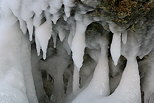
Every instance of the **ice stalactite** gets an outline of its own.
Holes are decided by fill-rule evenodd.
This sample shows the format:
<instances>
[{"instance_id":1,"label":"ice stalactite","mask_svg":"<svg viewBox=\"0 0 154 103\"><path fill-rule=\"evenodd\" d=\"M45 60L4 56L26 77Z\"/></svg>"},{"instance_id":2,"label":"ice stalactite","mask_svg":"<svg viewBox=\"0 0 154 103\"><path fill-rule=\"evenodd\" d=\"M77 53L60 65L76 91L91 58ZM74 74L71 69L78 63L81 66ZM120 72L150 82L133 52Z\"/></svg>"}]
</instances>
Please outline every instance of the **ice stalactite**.
<instances>
[{"instance_id":1,"label":"ice stalactite","mask_svg":"<svg viewBox=\"0 0 154 103\"><path fill-rule=\"evenodd\" d=\"M101 52L99 56L99 60L97 64L94 72L93 77L89 85L71 102L74 103L94 103L96 98L100 96L100 97L104 97L109 95L110 91L109 86L109 69L108 65L107 48L107 41L104 39L100 39Z\"/></svg>"},{"instance_id":2,"label":"ice stalactite","mask_svg":"<svg viewBox=\"0 0 154 103\"><path fill-rule=\"evenodd\" d=\"M59 27L57 28L58 30L58 35L60 39L61 43L64 39L65 37L65 32L63 28Z\"/></svg>"},{"instance_id":3,"label":"ice stalactite","mask_svg":"<svg viewBox=\"0 0 154 103\"><path fill-rule=\"evenodd\" d=\"M127 40L127 30L126 30L122 32L122 40L123 44L126 44Z\"/></svg>"},{"instance_id":4,"label":"ice stalactite","mask_svg":"<svg viewBox=\"0 0 154 103\"><path fill-rule=\"evenodd\" d=\"M38 15L36 14L33 19L33 23L34 27L37 27L41 25L41 23L42 15Z\"/></svg>"},{"instance_id":5,"label":"ice stalactite","mask_svg":"<svg viewBox=\"0 0 154 103\"><path fill-rule=\"evenodd\" d=\"M27 30L27 27L25 21L21 20L19 20L20 26L21 31L22 29L23 34L26 34Z\"/></svg>"},{"instance_id":6,"label":"ice stalactite","mask_svg":"<svg viewBox=\"0 0 154 103\"><path fill-rule=\"evenodd\" d=\"M40 53L41 49L40 44L37 37L36 35L35 40L36 45L37 55L40 56Z\"/></svg>"},{"instance_id":7,"label":"ice stalactite","mask_svg":"<svg viewBox=\"0 0 154 103\"><path fill-rule=\"evenodd\" d=\"M28 0L28 2L25 0L23 0L21 3L23 4L20 9L19 12L20 10L20 15L16 18L19 18L25 21L29 34L29 40L32 41L33 27L33 23L32 18L34 14L34 13L31 8L33 3L32 4L32 0Z\"/></svg>"},{"instance_id":8,"label":"ice stalactite","mask_svg":"<svg viewBox=\"0 0 154 103\"><path fill-rule=\"evenodd\" d=\"M36 28L35 33L37 47L39 50L39 44L43 52L43 59L46 59L46 55L49 39L51 38L52 28L52 23L49 21L44 22L43 24ZM39 51L37 51L39 54L40 49Z\"/></svg>"},{"instance_id":9,"label":"ice stalactite","mask_svg":"<svg viewBox=\"0 0 154 103\"><path fill-rule=\"evenodd\" d=\"M85 41L85 32L87 28L87 26L93 21L91 21L86 17L84 17L80 14L76 14L76 31L74 37L72 41L72 46L71 48L72 52L72 56L73 60L79 71L80 71L80 69L82 65L83 61L84 51L86 46Z\"/></svg>"},{"instance_id":10,"label":"ice stalactite","mask_svg":"<svg viewBox=\"0 0 154 103\"><path fill-rule=\"evenodd\" d=\"M111 46L110 53L111 51L112 58L114 62L115 65L117 65L119 58L121 54L121 35L122 31L121 27L120 27L113 23L109 23L109 27L111 31L113 34L113 36Z\"/></svg>"},{"instance_id":11,"label":"ice stalactite","mask_svg":"<svg viewBox=\"0 0 154 103\"><path fill-rule=\"evenodd\" d=\"M52 18L51 18L54 24L56 24L57 20L59 19L60 15L58 11L59 11L62 5L62 0L51 0L49 3L50 7L49 11L52 15Z\"/></svg>"},{"instance_id":12,"label":"ice stalactite","mask_svg":"<svg viewBox=\"0 0 154 103\"><path fill-rule=\"evenodd\" d=\"M72 42L71 48L72 52L72 57L74 62L75 68L73 69L78 69L73 71L75 71L74 73L74 77L73 75L74 80L79 80L79 75L78 71L79 72L81 67L82 67L84 52L86 46L85 39L85 32L87 28L87 26L93 21L91 21L86 17L85 17L80 14L76 14L75 16L76 20L76 31L73 39ZM78 86L79 86L79 81L74 81L74 84L76 84ZM80 88L75 86L75 85L73 85L73 88L78 88ZM77 89L72 89L75 90Z\"/></svg>"},{"instance_id":13,"label":"ice stalactite","mask_svg":"<svg viewBox=\"0 0 154 103\"><path fill-rule=\"evenodd\" d=\"M27 22L27 27L29 34L29 40L32 41L33 31L33 24L32 19L31 19L27 20L26 24Z\"/></svg>"},{"instance_id":14,"label":"ice stalactite","mask_svg":"<svg viewBox=\"0 0 154 103\"><path fill-rule=\"evenodd\" d=\"M63 0L64 8L65 14L67 18L70 17L71 8L74 6L74 0Z\"/></svg>"}]
</instances>

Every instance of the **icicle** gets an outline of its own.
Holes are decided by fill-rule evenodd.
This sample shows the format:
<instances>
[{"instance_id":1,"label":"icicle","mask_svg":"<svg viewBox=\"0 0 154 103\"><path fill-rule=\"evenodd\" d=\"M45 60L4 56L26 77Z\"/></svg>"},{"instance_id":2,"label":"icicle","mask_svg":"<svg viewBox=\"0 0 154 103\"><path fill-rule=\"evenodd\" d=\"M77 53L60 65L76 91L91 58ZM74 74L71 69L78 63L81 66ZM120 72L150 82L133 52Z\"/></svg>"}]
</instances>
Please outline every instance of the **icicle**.
<instances>
[{"instance_id":1,"label":"icicle","mask_svg":"<svg viewBox=\"0 0 154 103\"><path fill-rule=\"evenodd\" d=\"M67 21L69 19L65 16L67 15L63 15L64 22L65 21Z\"/></svg>"},{"instance_id":2,"label":"icicle","mask_svg":"<svg viewBox=\"0 0 154 103\"><path fill-rule=\"evenodd\" d=\"M117 33L119 34L114 34L113 37L111 45L111 49L110 49L113 61L114 61L114 65L117 65L119 58L121 54L121 33Z\"/></svg>"},{"instance_id":3,"label":"icicle","mask_svg":"<svg viewBox=\"0 0 154 103\"><path fill-rule=\"evenodd\" d=\"M74 0L63 0L64 8L65 14L67 18L70 17L71 6L72 8L74 6L73 2L74 4Z\"/></svg>"},{"instance_id":4,"label":"icicle","mask_svg":"<svg viewBox=\"0 0 154 103\"><path fill-rule=\"evenodd\" d=\"M123 44L126 44L127 40L127 31L126 30L122 32L122 40Z\"/></svg>"},{"instance_id":5,"label":"icicle","mask_svg":"<svg viewBox=\"0 0 154 103\"><path fill-rule=\"evenodd\" d=\"M58 33L59 31L58 35L60 39L60 41L63 41L65 37L65 31L60 27L58 27Z\"/></svg>"},{"instance_id":6,"label":"icicle","mask_svg":"<svg viewBox=\"0 0 154 103\"><path fill-rule=\"evenodd\" d=\"M26 34L27 30L26 24L23 20L19 20L20 28L22 30L23 34Z\"/></svg>"},{"instance_id":7,"label":"icicle","mask_svg":"<svg viewBox=\"0 0 154 103\"><path fill-rule=\"evenodd\" d=\"M83 61L84 51L86 46L85 41L85 33L87 26L92 22L86 17L82 17L82 15L78 14L77 13L75 17L76 19L76 32L72 42L72 48L71 46L72 53L72 57L75 64L80 71L80 67L81 68Z\"/></svg>"},{"instance_id":8,"label":"icicle","mask_svg":"<svg viewBox=\"0 0 154 103\"><path fill-rule=\"evenodd\" d=\"M42 17L42 15L37 16L36 14L33 19L33 23L34 27L36 27L40 26Z\"/></svg>"},{"instance_id":9,"label":"icicle","mask_svg":"<svg viewBox=\"0 0 154 103\"><path fill-rule=\"evenodd\" d=\"M38 57L40 54L40 48L41 50L40 44L38 40L37 36L35 36L35 40L37 53Z\"/></svg>"},{"instance_id":10,"label":"icicle","mask_svg":"<svg viewBox=\"0 0 154 103\"><path fill-rule=\"evenodd\" d=\"M27 25L27 28L29 32L29 40L32 41L33 31L33 24L32 19L28 19L30 20L26 21Z\"/></svg>"},{"instance_id":11,"label":"icicle","mask_svg":"<svg viewBox=\"0 0 154 103\"><path fill-rule=\"evenodd\" d=\"M56 24L58 19L60 18L60 14L59 13L55 13L55 15L54 13L51 19L52 20L54 24Z\"/></svg>"},{"instance_id":12,"label":"icicle","mask_svg":"<svg viewBox=\"0 0 154 103\"><path fill-rule=\"evenodd\" d=\"M43 59L46 59L46 55L48 43L50 38L51 38L52 29L52 25L50 21L48 21L44 22L41 26L40 24L40 27L37 27L35 33L35 35L37 38L43 52Z\"/></svg>"},{"instance_id":13,"label":"icicle","mask_svg":"<svg viewBox=\"0 0 154 103\"><path fill-rule=\"evenodd\" d=\"M113 34L112 43L111 42L111 47L110 52L111 50L111 55L115 65L117 65L119 58L121 54L121 33L122 29L115 24L114 23L110 23L109 26L110 29Z\"/></svg>"},{"instance_id":14,"label":"icicle","mask_svg":"<svg viewBox=\"0 0 154 103\"><path fill-rule=\"evenodd\" d=\"M23 20L27 22L30 18L32 18L34 14L33 9L32 11L33 0L22 0L22 5L21 3L22 7L21 5L20 15Z\"/></svg>"},{"instance_id":15,"label":"icicle","mask_svg":"<svg viewBox=\"0 0 154 103\"><path fill-rule=\"evenodd\" d=\"M50 6L50 10L49 10L51 14L53 14L57 13L60 8L61 8L62 4L62 0L51 0L49 4Z\"/></svg>"},{"instance_id":16,"label":"icicle","mask_svg":"<svg viewBox=\"0 0 154 103\"><path fill-rule=\"evenodd\" d=\"M86 29L85 25L79 22L77 22L76 32L72 42L72 48L71 46L72 53L73 51L72 57L74 61L74 62L78 69L80 69L82 65L84 53L85 45L86 47L85 40L85 34L84 34Z\"/></svg>"}]
</instances>

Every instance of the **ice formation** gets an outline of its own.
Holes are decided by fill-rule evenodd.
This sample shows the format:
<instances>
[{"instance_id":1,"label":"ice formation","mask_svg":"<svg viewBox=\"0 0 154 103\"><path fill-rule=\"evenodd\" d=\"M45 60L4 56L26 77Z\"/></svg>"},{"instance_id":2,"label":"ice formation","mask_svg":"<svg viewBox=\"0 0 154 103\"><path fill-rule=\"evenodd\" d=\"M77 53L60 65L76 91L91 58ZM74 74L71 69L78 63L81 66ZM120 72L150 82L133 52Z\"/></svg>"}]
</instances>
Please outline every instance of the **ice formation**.
<instances>
[{"instance_id":1,"label":"ice formation","mask_svg":"<svg viewBox=\"0 0 154 103\"><path fill-rule=\"evenodd\" d=\"M0 103L153 103L154 91L154 83L152 82L154 78L154 70L153 66L154 58L153 43L154 39L154 19L153 12L147 15L144 15L144 19L130 22L130 24L123 26L107 15L111 15L106 8L101 6L102 2L101 0L10 0L0 0L0 77ZM122 16L118 18L122 21L126 18ZM146 4L141 0L139 1L143 4ZM149 0L150 4L153 1ZM118 1L117 3L125 0Z\"/></svg>"},{"instance_id":2,"label":"ice formation","mask_svg":"<svg viewBox=\"0 0 154 103\"><path fill-rule=\"evenodd\" d=\"M35 32L35 36L37 39L36 43L37 42L36 44L39 46L40 46L41 50L42 48L43 54L43 59L46 59L46 54L49 40L50 40L52 32L52 23L49 21L44 22L42 25L41 25L38 27L34 29L36 29ZM40 53L39 54L40 50L36 51L38 52L39 55Z\"/></svg>"},{"instance_id":3,"label":"ice formation","mask_svg":"<svg viewBox=\"0 0 154 103\"><path fill-rule=\"evenodd\" d=\"M111 46L111 51L110 49L112 57L112 58L114 62L115 65L117 65L119 58L121 54L121 35L122 31L120 26L119 28L115 23L110 23L109 26L110 29L113 34L113 36ZM124 41L126 41L125 39Z\"/></svg>"}]
</instances>

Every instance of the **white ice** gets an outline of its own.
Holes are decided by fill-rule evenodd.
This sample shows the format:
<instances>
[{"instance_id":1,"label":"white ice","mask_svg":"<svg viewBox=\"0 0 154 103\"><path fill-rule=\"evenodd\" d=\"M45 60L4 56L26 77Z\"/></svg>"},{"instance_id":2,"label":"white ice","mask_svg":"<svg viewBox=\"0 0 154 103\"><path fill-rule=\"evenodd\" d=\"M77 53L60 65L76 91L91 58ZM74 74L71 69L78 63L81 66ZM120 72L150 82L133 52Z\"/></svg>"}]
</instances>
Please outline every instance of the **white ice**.
<instances>
[{"instance_id":1,"label":"white ice","mask_svg":"<svg viewBox=\"0 0 154 103\"><path fill-rule=\"evenodd\" d=\"M85 41L85 33L87 26L92 22L86 17L81 16L83 15L77 14L76 15L76 31L74 37L72 41L72 48L71 46L72 53L72 57L75 64L80 71L80 67L81 68L83 62L84 50L86 46Z\"/></svg>"},{"instance_id":2,"label":"white ice","mask_svg":"<svg viewBox=\"0 0 154 103\"><path fill-rule=\"evenodd\" d=\"M74 103L96 103L98 102L94 100L98 98L96 97L103 97L101 98L108 96L110 94L109 83L109 70L108 63L107 50L106 52L107 48L107 41L106 43L105 39L100 39L101 51L101 53L99 55L99 60L96 67L94 72L93 77L89 85L71 102Z\"/></svg>"},{"instance_id":3,"label":"white ice","mask_svg":"<svg viewBox=\"0 0 154 103\"><path fill-rule=\"evenodd\" d=\"M109 23L109 27L111 31L113 34L113 36L110 50L111 54L113 60L115 65L117 65L119 58L121 55L121 31L122 31L120 27L113 23Z\"/></svg>"},{"instance_id":4,"label":"white ice","mask_svg":"<svg viewBox=\"0 0 154 103\"><path fill-rule=\"evenodd\" d=\"M40 26L35 28L36 29L35 32L35 37L37 38L36 41L37 46L38 44L37 48L39 49L39 44L43 52L43 59L46 59L46 55L49 39L51 38L52 30L52 25L51 21L47 21L45 22L41 25ZM38 52L39 54L39 51Z\"/></svg>"},{"instance_id":5,"label":"white ice","mask_svg":"<svg viewBox=\"0 0 154 103\"><path fill-rule=\"evenodd\" d=\"M71 8L74 6L74 0L63 0L64 8L65 13L66 17L70 17Z\"/></svg>"},{"instance_id":6,"label":"white ice","mask_svg":"<svg viewBox=\"0 0 154 103\"><path fill-rule=\"evenodd\" d=\"M122 40L123 44L126 44L127 40L127 30L126 30L122 32Z\"/></svg>"}]
</instances>

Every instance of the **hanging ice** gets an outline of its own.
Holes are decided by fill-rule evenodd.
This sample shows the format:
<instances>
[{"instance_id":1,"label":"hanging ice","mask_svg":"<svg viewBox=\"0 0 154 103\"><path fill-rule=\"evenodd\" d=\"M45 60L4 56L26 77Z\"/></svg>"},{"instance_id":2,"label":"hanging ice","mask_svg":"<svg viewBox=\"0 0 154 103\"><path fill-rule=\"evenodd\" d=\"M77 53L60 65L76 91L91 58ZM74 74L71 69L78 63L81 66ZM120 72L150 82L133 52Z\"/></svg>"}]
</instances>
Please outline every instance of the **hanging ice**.
<instances>
[{"instance_id":1,"label":"hanging ice","mask_svg":"<svg viewBox=\"0 0 154 103\"><path fill-rule=\"evenodd\" d=\"M39 51L39 43L40 45L40 46L43 52L43 59L46 59L46 55L48 43L50 38L51 38L52 29L52 25L50 21L47 21L43 23L43 24L36 28L35 32L35 36L37 39L36 38L36 43L38 46L37 47ZM40 52L38 51L37 51L38 53Z\"/></svg>"},{"instance_id":2,"label":"hanging ice","mask_svg":"<svg viewBox=\"0 0 154 103\"><path fill-rule=\"evenodd\" d=\"M23 20L19 20L20 26L21 31L22 29L23 34L26 34L27 30L27 28L26 24Z\"/></svg>"},{"instance_id":3,"label":"hanging ice","mask_svg":"<svg viewBox=\"0 0 154 103\"><path fill-rule=\"evenodd\" d=\"M121 28L116 25L117 24L111 23L110 22L109 27L110 29L113 34L113 36L110 50L111 54L113 60L115 65L117 65L119 58L121 54Z\"/></svg>"},{"instance_id":4,"label":"hanging ice","mask_svg":"<svg viewBox=\"0 0 154 103\"><path fill-rule=\"evenodd\" d=\"M122 32L122 40L123 44L126 44L127 40L127 30L126 30Z\"/></svg>"},{"instance_id":5,"label":"hanging ice","mask_svg":"<svg viewBox=\"0 0 154 103\"><path fill-rule=\"evenodd\" d=\"M73 39L72 44L71 51L72 49L72 57L75 64L79 70L80 70L80 69L82 65L84 53L85 45L86 47L85 40L85 33L87 26L92 22L86 17L82 17L82 15L78 14L76 14L76 32Z\"/></svg>"},{"instance_id":6,"label":"hanging ice","mask_svg":"<svg viewBox=\"0 0 154 103\"><path fill-rule=\"evenodd\" d=\"M63 0L64 8L65 13L66 17L70 17L71 7L75 6L74 5L74 0Z\"/></svg>"},{"instance_id":7,"label":"hanging ice","mask_svg":"<svg viewBox=\"0 0 154 103\"><path fill-rule=\"evenodd\" d=\"M58 34L61 42L62 41L63 41L65 37L65 31L62 29L64 28L58 27Z\"/></svg>"},{"instance_id":8,"label":"hanging ice","mask_svg":"<svg viewBox=\"0 0 154 103\"><path fill-rule=\"evenodd\" d=\"M32 41L33 31L33 24L32 19L30 19L25 23L27 23L27 27L29 34L29 40Z\"/></svg>"},{"instance_id":9,"label":"hanging ice","mask_svg":"<svg viewBox=\"0 0 154 103\"><path fill-rule=\"evenodd\" d=\"M62 0L51 0L49 3L50 7L49 11L52 15L51 21L52 20L55 25L57 21L58 20L60 15L58 11L59 11L62 5Z\"/></svg>"},{"instance_id":10,"label":"hanging ice","mask_svg":"<svg viewBox=\"0 0 154 103\"><path fill-rule=\"evenodd\" d=\"M100 41L99 43L101 47L101 52L99 56L99 60L96 67L94 72L93 77L89 85L71 102L74 103L98 103L97 101L98 97L101 97L102 98L109 95L110 92L109 87L109 70L108 63L107 50L106 52L107 48L107 41L101 37L99 41ZM106 101L105 103L107 103Z\"/></svg>"}]
</instances>

